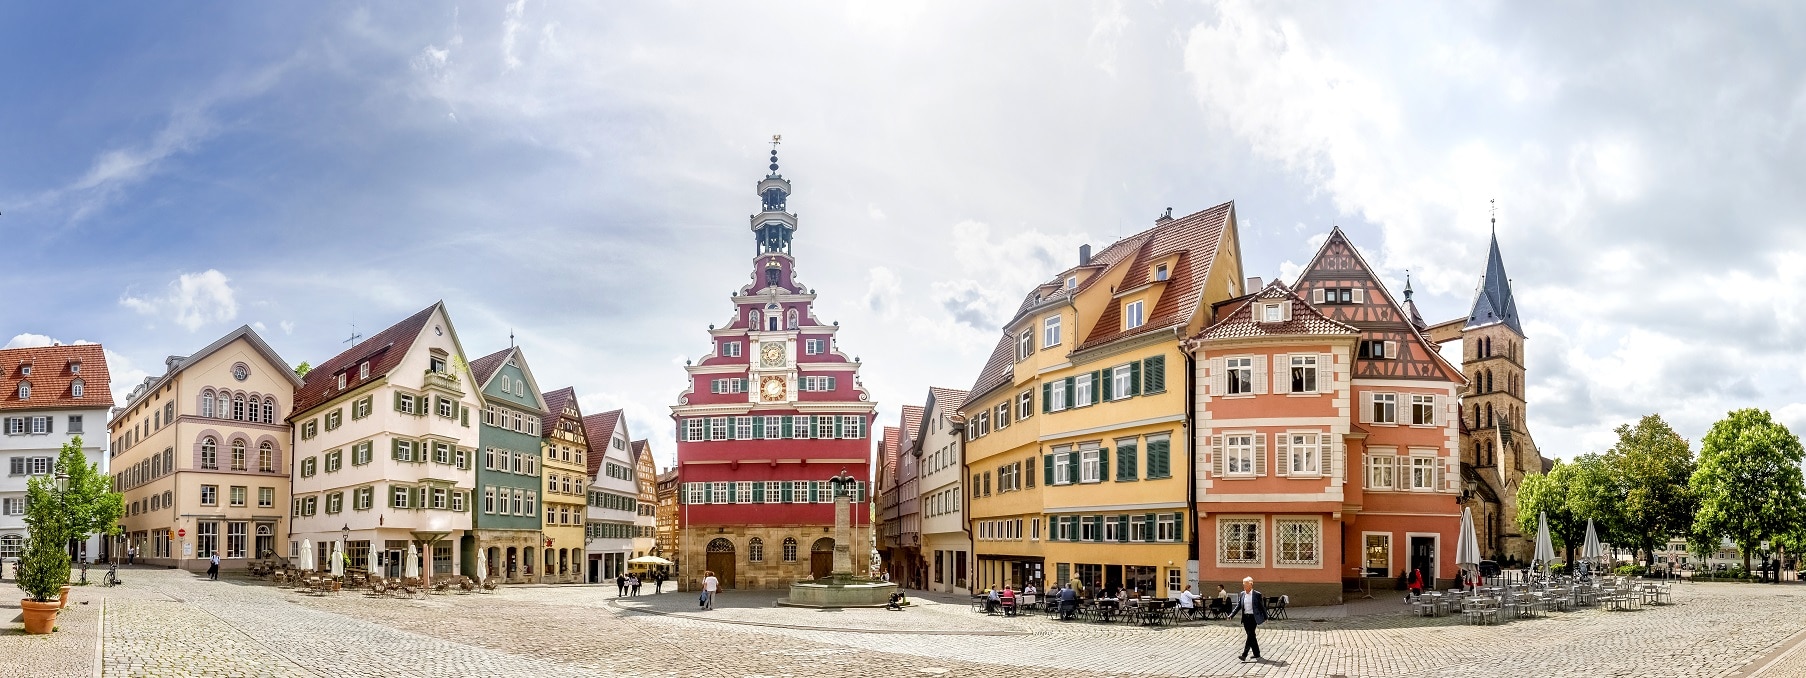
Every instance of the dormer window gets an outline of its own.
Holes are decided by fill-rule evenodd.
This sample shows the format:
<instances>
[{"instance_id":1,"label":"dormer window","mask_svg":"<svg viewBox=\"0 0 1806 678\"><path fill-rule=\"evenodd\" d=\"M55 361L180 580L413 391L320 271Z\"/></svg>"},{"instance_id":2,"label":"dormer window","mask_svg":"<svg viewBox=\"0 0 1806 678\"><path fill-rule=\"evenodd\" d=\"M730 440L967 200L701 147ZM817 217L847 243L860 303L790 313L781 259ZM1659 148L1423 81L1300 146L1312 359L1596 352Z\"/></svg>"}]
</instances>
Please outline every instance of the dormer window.
<instances>
[{"instance_id":1,"label":"dormer window","mask_svg":"<svg viewBox=\"0 0 1806 678\"><path fill-rule=\"evenodd\" d=\"M71 388L72 397L79 398L84 397L85 388L84 383L81 379L77 379L72 382Z\"/></svg>"},{"instance_id":2,"label":"dormer window","mask_svg":"<svg viewBox=\"0 0 1806 678\"><path fill-rule=\"evenodd\" d=\"M337 376L337 389L344 390L347 384L347 374L341 372Z\"/></svg>"},{"instance_id":3,"label":"dormer window","mask_svg":"<svg viewBox=\"0 0 1806 678\"><path fill-rule=\"evenodd\" d=\"M358 378L361 380L369 377L370 366L368 361L360 363L359 370L359 374Z\"/></svg>"},{"instance_id":4,"label":"dormer window","mask_svg":"<svg viewBox=\"0 0 1806 678\"><path fill-rule=\"evenodd\" d=\"M18 399L23 400L29 400L31 389L29 382L20 382L18 389Z\"/></svg>"},{"instance_id":5,"label":"dormer window","mask_svg":"<svg viewBox=\"0 0 1806 678\"><path fill-rule=\"evenodd\" d=\"M1144 302L1141 300L1137 300L1126 305L1124 309L1124 323L1125 329L1132 329L1140 327L1145 323L1144 308Z\"/></svg>"},{"instance_id":6,"label":"dormer window","mask_svg":"<svg viewBox=\"0 0 1806 678\"><path fill-rule=\"evenodd\" d=\"M1169 274L1167 265L1161 264L1156 267L1153 279L1156 281L1164 281L1168 279Z\"/></svg>"},{"instance_id":7,"label":"dormer window","mask_svg":"<svg viewBox=\"0 0 1806 678\"><path fill-rule=\"evenodd\" d=\"M1065 288L1069 290L1074 289L1078 286L1078 276L1069 276L1066 281Z\"/></svg>"},{"instance_id":8,"label":"dormer window","mask_svg":"<svg viewBox=\"0 0 1806 678\"><path fill-rule=\"evenodd\" d=\"M1261 305L1261 321L1274 323L1283 322L1290 319L1290 304L1282 301L1277 303L1267 303Z\"/></svg>"},{"instance_id":9,"label":"dormer window","mask_svg":"<svg viewBox=\"0 0 1806 678\"><path fill-rule=\"evenodd\" d=\"M71 362L69 365L69 369L71 374L79 374L81 367L81 362Z\"/></svg>"},{"instance_id":10,"label":"dormer window","mask_svg":"<svg viewBox=\"0 0 1806 678\"><path fill-rule=\"evenodd\" d=\"M32 366L29 364L22 364L20 370L21 376L28 376L31 374Z\"/></svg>"}]
</instances>

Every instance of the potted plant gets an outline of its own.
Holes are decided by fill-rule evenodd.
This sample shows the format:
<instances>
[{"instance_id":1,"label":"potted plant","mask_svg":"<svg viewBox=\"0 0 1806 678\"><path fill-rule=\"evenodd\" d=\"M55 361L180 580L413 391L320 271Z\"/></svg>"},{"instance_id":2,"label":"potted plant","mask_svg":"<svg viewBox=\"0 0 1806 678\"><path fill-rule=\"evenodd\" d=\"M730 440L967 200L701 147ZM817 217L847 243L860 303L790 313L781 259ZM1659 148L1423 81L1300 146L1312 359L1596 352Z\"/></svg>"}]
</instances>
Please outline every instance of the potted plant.
<instances>
[{"instance_id":1,"label":"potted plant","mask_svg":"<svg viewBox=\"0 0 1806 678\"><path fill-rule=\"evenodd\" d=\"M20 602L26 633L43 634L54 630L56 617L66 593L70 570L70 560L66 549L68 529L49 478L40 476L28 481L27 521L29 538L26 550L17 568L17 584L29 597Z\"/></svg>"}]
</instances>

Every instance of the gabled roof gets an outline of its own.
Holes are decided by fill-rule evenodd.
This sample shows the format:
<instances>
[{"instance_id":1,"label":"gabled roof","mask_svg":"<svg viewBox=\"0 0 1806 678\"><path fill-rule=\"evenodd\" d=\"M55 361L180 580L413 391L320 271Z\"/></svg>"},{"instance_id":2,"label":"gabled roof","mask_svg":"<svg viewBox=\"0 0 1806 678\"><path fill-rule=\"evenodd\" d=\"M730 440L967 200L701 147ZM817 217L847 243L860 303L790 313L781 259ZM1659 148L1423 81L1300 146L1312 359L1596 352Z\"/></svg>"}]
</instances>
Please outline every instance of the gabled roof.
<instances>
[{"instance_id":1,"label":"gabled roof","mask_svg":"<svg viewBox=\"0 0 1806 678\"><path fill-rule=\"evenodd\" d=\"M968 394L983 395L1011 381L1014 373L1014 361L1015 339L1007 334L999 339Z\"/></svg>"},{"instance_id":2,"label":"gabled roof","mask_svg":"<svg viewBox=\"0 0 1806 678\"><path fill-rule=\"evenodd\" d=\"M297 416L329 400L340 393L336 388L336 374L347 370L347 391L369 381L385 377L400 364L434 312L442 308L442 302L438 302L416 313L313 368L303 379L303 384L295 393L293 411ZM351 368L368 359L371 365L369 376L363 379L358 378L359 371Z\"/></svg>"},{"instance_id":3,"label":"gabled roof","mask_svg":"<svg viewBox=\"0 0 1806 678\"><path fill-rule=\"evenodd\" d=\"M546 415L547 422L542 427L542 432L545 437L549 437L554 434L555 428L550 421L559 419L567 405L576 405L576 398L573 387L566 387L549 392L543 393L542 398L547 408ZM581 410L579 405L578 412L581 420ZM589 435L585 430L585 436ZM473 372L475 363L473 362Z\"/></svg>"},{"instance_id":4,"label":"gabled roof","mask_svg":"<svg viewBox=\"0 0 1806 678\"><path fill-rule=\"evenodd\" d=\"M592 479L601 467L604 454L598 454L597 450L606 450L622 417L623 411L618 409L584 417L582 421L589 449L586 454L587 470Z\"/></svg>"},{"instance_id":5,"label":"gabled roof","mask_svg":"<svg viewBox=\"0 0 1806 678\"><path fill-rule=\"evenodd\" d=\"M1338 335L1355 336L1361 333L1358 329L1324 316L1282 282L1275 280L1258 293L1245 298L1239 307L1225 315L1222 320L1200 332L1195 339L1199 341L1251 338L1274 336L1309 336ZM1279 322L1261 322L1255 315L1259 300L1272 300L1291 299L1291 319Z\"/></svg>"},{"instance_id":6,"label":"gabled roof","mask_svg":"<svg viewBox=\"0 0 1806 678\"><path fill-rule=\"evenodd\" d=\"M1404 309L1393 296L1359 250L1338 226L1333 226L1331 232L1309 262L1300 271L1298 280L1293 283L1293 287L1298 287L1311 272L1317 269L1322 259L1331 248L1338 245L1351 253L1360 271L1365 272L1385 301L1402 318L1409 318ZM1424 326L1407 320L1400 324L1410 330L1411 335L1429 358L1443 369L1445 376L1456 383L1465 386L1468 382L1464 372L1441 355L1435 343L1430 341L1424 333Z\"/></svg>"},{"instance_id":7,"label":"gabled roof","mask_svg":"<svg viewBox=\"0 0 1806 678\"><path fill-rule=\"evenodd\" d=\"M491 382L499 373L500 368L512 359L526 382L526 392L536 406L541 408L541 414L553 412L546 404L535 378L521 348L516 345L473 361L469 364L478 399L487 399L491 397L485 392ZM509 402L509 407L521 407L518 403ZM482 371L479 371L478 363L482 363Z\"/></svg>"},{"instance_id":8,"label":"gabled roof","mask_svg":"<svg viewBox=\"0 0 1806 678\"><path fill-rule=\"evenodd\" d=\"M78 344L7 349L0 349L0 411L14 411L59 408L111 408L114 403L107 360L101 344ZM92 422L92 430L104 438L106 421ZM30 383L29 396L23 400L18 397L21 381ZM83 396L73 396L73 385L78 378L83 382ZM23 374L22 366L31 366L30 375ZM71 371L71 364L79 364L79 372Z\"/></svg>"},{"instance_id":9,"label":"gabled roof","mask_svg":"<svg viewBox=\"0 0 1806 678\"><path fill-rule=\"evenodd\" d=\"M640 462L643 456L650 454L650 450L649 441L645 439L630 441L630 454L632 459L636 465Z\"/></svg>"},{"instance_id":10,"label":"gabled roof","mask_svg":"<svg viewBox=\"0 0 1806 678\"><path fill-rule=\"evenodd\" d=\"M154 392L187 368L241 338L245 339L267 362L279 369L283 378L290 382L291 387L298 388L304 384L303 380L294 374L292 367L274 351L250 325L242 325L191 355L184 357L172 357L166 361L167 369L165 374L153 380L147 380L142 388L134 390L127 403L123 407L128 410L140 402L144 396Z\"/></svg>"},{"instance_id":11,"label":"gabled roof","mask_svg":"<svg viewBox=\"0 0 1806 678\"><path fill-rule=\"evenodd\" d=\"M922 426L924 418L924 407L916 405L903 405L901 412L901 435L908 439L914 438Z\"/></svg>"},{"instance_id":12,"label":"gabled roof","mask_svg":"<svg viewBox=\"0 0 1806 678\"><path fill-rule=\"evenodd\" d=\"M479 389L488 384L515 349L511 347L470 361L469 365L474 381L479 385Z\"/></svg>"},{"instance_id":13,"label":"gabled roof","mask_svg":"<svg viewBox=\"0 0 1806 678\"><path fill-rule=\"evenodd\" d=\"M1464 330L1503 323L1519 334L1523 335L1509 279L1504 268L1495 232L1491 239L1487 265L1475 294L1474 303Z\"/></svg>"},{"instance_id":14,"label":"gabled roof","mask_svg":"<svg viewBox=\"0 0 1806 678\"><path fill-rule=\"evenodd\" d=\"M1234 203L1230 201L1193 214L1163 222L1139 235L1141 242L1133 248L1134 254L1119 286L1120 290L1129 290L1152 282L1149 268L1155 261L1178 255L1155 307L1147 311L1145 324L1131 329L1122 329L1121 299L1114 299L1105 307L1089 335L1074 351L1082 351L1116 340L1148 333L1167 328L1188 326L1202 306L1202 295L1223 234L1228 230L1234 215ZM1091 280L1101 280L1103 276L1094 276Z\"/></svg>"},{"instance_id":15,"label":"gabled roof","mask_svg":"<svg viewBox=\"0 0 1806 678\"><path fill-rule=\"evenodd\" d=\"M881 471L884 475L881 480L881 487L888 489L893 488L896 483L898 462L900 446L900 431L898 427L886 426L882 428L881 459Z\"/></svg>"}]
</instances>

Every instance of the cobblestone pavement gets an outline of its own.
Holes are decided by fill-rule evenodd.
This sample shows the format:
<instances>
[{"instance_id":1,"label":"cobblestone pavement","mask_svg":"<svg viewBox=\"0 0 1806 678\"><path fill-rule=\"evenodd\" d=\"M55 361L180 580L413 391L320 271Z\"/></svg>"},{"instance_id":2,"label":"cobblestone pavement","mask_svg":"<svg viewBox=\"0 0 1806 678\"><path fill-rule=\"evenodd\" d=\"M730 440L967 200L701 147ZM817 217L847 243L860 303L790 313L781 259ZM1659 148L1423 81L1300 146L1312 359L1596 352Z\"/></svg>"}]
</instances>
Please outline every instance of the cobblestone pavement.
<instances>
[{"instance_id":1,"label":"cobblestone pavement","mask_svg":"<svg viewBox=\"0 0 1806 678\"><path fill-rule=\"evenodd\" d=\"M728 592L715 611L698 611L693 593L670 593L615 600L612 587L506 587L497 593L405 599L371 598L352 592L318 598L240 578L211 583L184 571L130 570L124 588L75 590L58 634L26 638L14 621L0 637L0 675L92 676L99 640L105 676L319 676L393 674L448 676L965 676L1101 678L1105 676L1742 676L1806 676L1806 585L1677 584L1674 605L1629 612L1586 610L1486 627L1464 626L1458 618L1425 619L1406 616L1400 604L1377 601L1344 609L1295 610L1292 620L1273 620L1260 630L1267 663L1238 663L1241 630L1225 621L1156 628L979 615L958 599L920 596L908 611L775 609L771 592Z\"/></svg>"}]
</instances>

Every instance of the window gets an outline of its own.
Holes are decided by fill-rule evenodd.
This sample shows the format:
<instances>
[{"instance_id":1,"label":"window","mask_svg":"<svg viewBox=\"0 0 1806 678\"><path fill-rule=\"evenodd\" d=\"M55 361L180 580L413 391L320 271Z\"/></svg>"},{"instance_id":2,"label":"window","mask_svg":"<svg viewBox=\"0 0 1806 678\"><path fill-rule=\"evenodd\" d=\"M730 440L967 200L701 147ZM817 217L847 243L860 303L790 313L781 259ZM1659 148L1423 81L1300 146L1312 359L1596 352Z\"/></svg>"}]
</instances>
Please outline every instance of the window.
<instances>
[{"instance_id":1,"label":"window","mask_svg":"<svg viewBox=\"0 0 1806 678\"><path fill-rule=\"evenodd\" d=\"M366 465L370 463L372 459L372 450L373 446L372 442L366 441L352 446L352 461L353 465Z\"/></svg>"},{"instance_id":2,"label":"window","mask_svg":"<svg viewBox=\"0 0 1806 678\"><path fill-rule=\"evenodd\" d=\"M411 489L404 486L397 485L392 487L391 502L391 508L409 508L409 498L411 494Z\"/></svg>"},{"instance_id":3,"label":"window","mask_svg":"<svg viewBox=\"0 0 1806 678\"><path fill-rule=\"evenodd\" d=\"M365 397L354 401L351 407L353 419L360 419L369 417L373 403L373 397Z\"/></svg>"},{"instance_id":4,"label":"window","mask_svg":"<svg viewBox=\"0 0 1806 678\"><path fill-rule=\"evenodd\" d=\"M30 398L31 388L29 382L21 382L18 387L18 400L26 400ZM26 368L26 374L29 374L29 368Z\"/></svg>"},{"instance_id":5,"label":"window","mask_svg":"<svg viewBox=\"0 0 1806 678\"><path fill-rule=\"evenodd\" d=\"M750 562L762 562L764 557L763 548L763 542L761 538L754 537L750 539L748 547L748 557Z\"/></svg>"},{"instance_id":6,"label":"window","mask_svg":"<svg viewBox=\"0 0 1806 678\"><path fill-rule=\"evenodd\" d=\"M301 437L304 439L310 439L317 436L318 430L318 420L309 420L303 424L301 431Z\"/></svg>"},{"instance_id":7,"label":"window","mask_svg":"<svg viewBox=\"0 0 1806 678\"><path fill-rule=\"evenodd\" d=\"M71 393L73 397L79 398L84 396L84 381L77 379L71 383Z\"/></svg>"},{"instance_id":8,"label":"window","mask_svg":"<svg viewBox=\"0 0 1806 678\"><path fill-rule=\"evenodd\" d=\"M202 521L198 523L197 536L197 557L210 557L218 552L218 529L219 523L215 521Z\"/></svg>"},{"instance_id":9,"label":"window","mask_svg":"<svg viewBox=\"0 0 1806 678\"><path fill-rule=\"evenodd\" d=\"M1317 365L1318 357L1314 355L1293 355L1289 357L1290 369L1290 393L1313 393L1317 391Z\"/></svg>"},{"instance_id":10,"label":"window","mask_svg":"<svg viewBox=\"0 0 1806 678\"><path fill-rule=\"evenodd\" d=\"M742 347L741 342L737 341L722 342L723 355L727 357L738 357L742 355L741 349Z\"/></svg>"},{"instance_id":11,"label":"window","mask_svg":"<svg viewBox=\"0 0 1806 678\"><path fill-rule=\"evenodd\" d=\"M786 537L782 544L782 553L784 562L796 562L798 555L798 543L796 539L792 537Z\"/></svg>"},{"instance_id":12,"label":"window","mask_svg":"<svg viewBox=\"0 0 1806 678\"><path fill-rule=\"evenodd\" d=\"M397 411L407 414L416 414L415 401L415 396L405 393L396 393L396 405Z\"/></svg>"},{"instance_id":13,"label":"window","mask_svg":"<svg viewBox=\"0 0 1806 678\"><path fill-rule=\"evenodd\" d=\"M1111 380L1111 397L1117 400L1126 399L1134 395L1134 370L1132 365L1122 365L1113 368L1107 378Z\"/></svg>"},{"instance_id":14,"label":"window","mask_svg":"<svg viewBox=\"0 0 1806 678\"><path fill-rule=\"evenodd\" d=\"M1162 264L1156 267L1154 277L1154 281L1164 281L1168 279L1169 273L1167 265Z\"/></svg>"},{"instance_id":15,"label":"window","mask_svg":"<svg viewBox=\"0 0 1806 678\"><path fill-rule=\"evenodd\" d=\"M1301 565L1320 565L1320 522L1313 520L1299 520L1275 519L1275 526L1278 553L1276 559L1278 564Z\"/></svg>"},{"instance_id":16,"label":"window","mask_svg":"<svg viewBox=\"0 0 1806 678\"><path fill-rule=\"evenodd\" d=\"M1063 411L1067 408L1065 383L1063 379L1044 384L1044 404L1049 412Z\"/></svg>"},{"instance_id":17,"label":"window","mask_svg":"<svg viewBox=\"0 0 1806 678\"><path fill-rule=\"evenodd\" d=\"M1397 395L1392 393L1370 393L1371 403L1371 423L1392 424L1397 423L1396 409L1397 403Z\"/></svg>"},{"instance_id":18,"label":"window","mask_svg":"<svg viewBox=\"0 0 1806 678\"><path fill-rule=\"evenodd\" d=\"M231 448L231 470L242 471L247 469L246 443L243 439L233 441Z\"/></svg>"},{"instance_id":19,"label":"window","mask_svg":"<svg viewBox=\"0 0 1806 678\"><path fill-rule=\"evenodd\" d=\"M1358 352L1358 357L1368 359L1392 359L1397 357L1397 343L1393 341L1369 340L1364 340L1359 343Z\"/></svg>"},{"instance_id":20,"label":"window","mask_svg":"<svg viewBox=\"0 0 1806 678\"><path fill-rule=\"evenodd\" d=\"M1025 419L1031 416L1033 412L1033 391L1024 391L1018 395L1017 420Z\"/></svg>"},{"instance_id":21,"label":"window","mask_svg":"<svg viewBox=\"0 0 1806 678\"><path fill-rule=\"evenodd\" d=\"M1045 318L1043 321L1043 348L1047 348L1059 345L1061 342L1061 317L1056 315Z\"/></svg>"},{"instance_id":22,"label":"window","mask_svg":"<svg viewBox=\"0 0 1806 678\"><path fill-rule=\"evenodd\" d=\"M342 468L343 454L343 450L335 450L325 455L325 471L329 473L336 472Z\"/></svg>"},{"instance_id":23,"label":"window","mask_svg":"<svg viewBox=\"0 0 1806 678\"><path fill-rule=\"evenodd\" d=\"M311 456L302 460L300 475L303 477L310 477L316 474L317 463L316 458Z\"/></svg>"},{"instance_id":24,"label":"window","mask_svg":"<svg viewBox=\"0 0 1806 678\"><path fill-rule=\"evenodd\" d=\"M1078 284L1078 276L1071 276L1066 279L1065 288L1068 289L1075 289Z\"/></svg>"},{"instance_id":25,"label":"window","mask_svg":"<svg viewBox=\"0 0 1806 678\"><path fill-rule=\"evenodd\" d=\"M274 506L274 488L270 487L260 487L258 490L258 507L263 508L269 508Z\"/></svg>"},{"instance_id":26,"label":"window","mask_svg":"<svg viewBox=\"0 0 1806 678\"><path fill-rule=\"evenodd\" d=\"M825 352L824 347L825 341L822 339L805 339L805 355L817 355Z\"/></svg>"},{"instance_id":27,"label":"window","mask_svg":"<svg viewBox=\"0 0 1806 678\"><path fill-rule=\"evenodd\" d=\"M1127 535L1123 533L1123 527L1125 527L1120 520L1115 517L1104 517L1104 529L1103 540L1112 542L1127 541Z\"/></svg>"},{"instance_id":28,"label":"window","mask_svg":"<svg viewBox=\"0 0 1806 678\"><path fill-rule=\"evenodd\" d=\"M1229 475L1251 475L1255 473L1254 462L1255 455L1254 444L1255 436L1250 434L1224 435L1225 472Z\"/></svg>"},{"instance_id":29,"label":"window","mask_svg":"<svg viewBox=\"0 0 1806 678\"><path fill-rule=\"evenodd\" d=\"M1435 397L1430 395L1411 395L1412 425L1433 425L1435 421Z\"/></svg>"},{"instance_id":30,"label":"window","mask_svg":"<svg viewBox=\"0 0 1806 678\"><path fill-rule=\"evenodd\" d=\"M1288 446L1285 453L1288 457L1286 469L1289 475L1317 475L1321 473L1319 462L1320 460L1319 433L1290 433L1282 434L1287 438Z\"/></svg>"},{"instance_id":31,"label":"window","mask_svg":"<svg viewBox=\"0 0 1806 678\"><path fill-rule=\"evenodd\" d=\"M325 495L325 509L327 514L334 514L342 512L343 508L343 494L341 491Z\"/></svg>"},{"instance_id":32,"label":"window","mask_svg":"<svg viewBox=\"0 0 1806 678\"><path fill-rule=\"evenodd\" d=\"M1058 485L1064 485L1071 483L1070 460L1070 453L1062 448L1056 448L1055 452L1051 455L1054 472L1052 483Z\"/></svg>"},{"instance_id":33,"label":"window","mask_svg":"<svg viewBox=\"0 0 1806 678\"><path fill-rule=\"evenodd\" d=\"M1392 455L1369 454L1366 458L1367 464L1367 489L1393 489L1396 464L1396 457Z\"/></svg>"},{"instance_id":34,"label":"window","mask_svg":"<svg viewBox=\"0 0 1806 678\"><path fill-rule=\"evenodd\" d=\"M201 485L201 504L204 506L218 506L218 485Z\"/></svg>"},{"instance_id":35,"label":"window","mask_svg":"<svg viewBox=\"0 0 1806 678\"><path fill-rule=\"evenodd\" d=\"M1017 359L1019 362L1027 359L1032 355L1034 350L1033 337L1033 331L1031 327L1022 331L1018 337L1017 354Z\"/></svg>"},{"instance_id":36,"label":"window","mask_svg":"<svg viewBox=\"0 0 1806 678\"><path fill-rule=\"evenodd\" d=\"M437 398L437 404L438 416L445 418L455 418L457 411L457 405L455 401L443 398Z\"/></svg>"},{"instance_id":37,"label":"window","mask_svg":"<svg viewBox=\"0 0 1806 678\"><path fill-rule=\"evenodd\" d=\"M1145 322L1143 313L1144 305L1144 301L1138 300L1126 305L1124 309L1124 325L1125 329L1132 329L1140 327Z\"/></svg>"},{"instance_id":38,"label":"window","mask_svg":"<svg viewBox=\"0 0 1806 678\"><path fill-rule=\"evenodd\" d=\"M1219 551L1218 558L1219 564L1259 564L1261 560L1260 520L1256 519L1240 519L1218 518L1218 533Z\"/></svg>"},{"instance_id":39,"label":"window","mask_svg":"<svg viewBox=\"0 0 1806 678\"><path fill-rule=\"evenodd\" d=\"M1007 428L1010 422L1011 406L1007 400L996 406L996 411L995 428L1000 429Z\"/></svg>"},{"instance_id":40,"label":"window","mask_svg":"<svg viewBox=\"0 0 1806 678\"><path fill-rule=\"evenodd\" d=\"M1437 458L1425 457L1411 457L1411 470L1412 476L1411 481L1413 490L1435 490L1434 483Z\"/></svg>"},{"instance_id":41,"label":"window","mask_svg":"<svg viewBox=\"0 0 1806 678\"><path fill-rule=\"evenodd\" d=\"M1075 395L1073 407L1081 407L1093 404L1093 381L1091 373L1086 373L1075 378Z\"/></svg>"},{"instance_id":42,"label":"window","mask_svg":"<svg viewBox=\"0 0 1806 678\"><path fill-rule=\"evenodd\" d=\"M209 390L202 393L201 408L201 416L209 418L214 417L214 396L213 392Z\"/></svg>"},{"instance_id":43,"label":"window","mask_svg":"<svg viewBox=\"0 0 1806 678\"><path fill-rule=\"evenodd\" d=\"M1101 451L1097 449L1082 449L1080 453L1080 482L1092 483L1101 481Z\"/></svg>"},{"instance_id":44,"label":"window","mask_svg":"<svg viewBox=\"0 0 1806 678\"><path fill-rule=\"evenodd\" d=\"M266 441L259 444L258 459L258 464L260 472L274 472L274 456L272 443Z\"/></svg>"},{"instance_id":45,"label":"window","mask_svg":"<svg viewBox=\"0 0 1806 678\"><path fill-rule=\"evenodd\" d=\"M1171 542L1180 540L1178 528L1182 514L1161 514L1157 520L1157 540Z\"/></svg>"},{"instance_id":46,"label":"window","mask_svg":"<svg viewBox=\"0 0 1806 678\"><path fill-rule=\"evenodd\" d=\"M325 424L326 430L330 431L335 430L342 425L342 411L337 410L328 413L325 417Z\"/></svg>"},{"instance_id":47,"label":"window","mask_svg":"<svg viewBox=\"0 0 1806 678\"><path fill-rule=\"evenodd\" d=\"M229 498L230 506L238 507L242 507L246 506L248 495L248 488L244 486L231 486L229 489Z\"/></svg>"},{"instance_id":48,"label":"window","mask_svg":"<svg viewBox=\"0 0 1806 678\"><path fill-rule=\"evenodd\" d=\"M1252 358L1248 357L1225 358L1227 386L1226 392L1230 395L1239 395L1252 394L1254 390L1254 379L1252 363Z\"/></svg>"},{"instance_id":49,"label":"window","mask_svg":"<svg viewBox=\"0 0 1806 678\"><path fill-rule=\"evenodd\" d=\"M1170 458L1170 435L1163 433L1148 436L1146 440L1146 463L1145 478L1150 479L1166 478L1171 477Z\"/></svg>"},{"instance_id":50,"label":"window","mask_svg":"<svg viewBox=\"0 0 1806 678\"><path fill-rule=\"evenodd\" d=\"M207 437L202 439L200 464L202 469L213 470L218 468L217 455L217 447L215 439L211 437Z\"/></svg>"}]
</instances>

